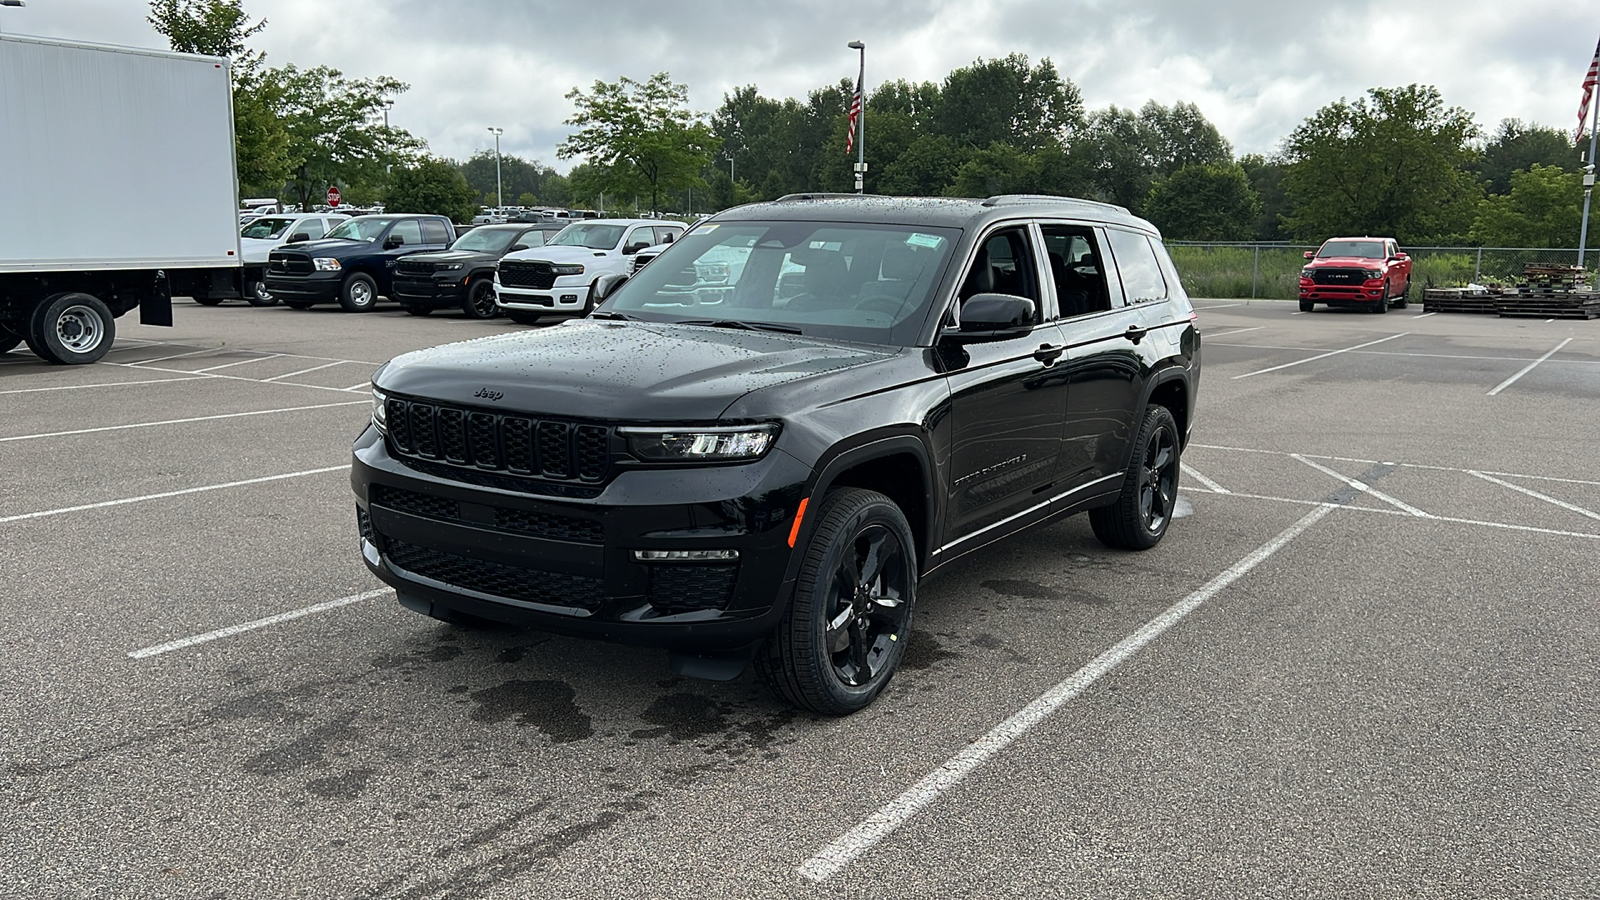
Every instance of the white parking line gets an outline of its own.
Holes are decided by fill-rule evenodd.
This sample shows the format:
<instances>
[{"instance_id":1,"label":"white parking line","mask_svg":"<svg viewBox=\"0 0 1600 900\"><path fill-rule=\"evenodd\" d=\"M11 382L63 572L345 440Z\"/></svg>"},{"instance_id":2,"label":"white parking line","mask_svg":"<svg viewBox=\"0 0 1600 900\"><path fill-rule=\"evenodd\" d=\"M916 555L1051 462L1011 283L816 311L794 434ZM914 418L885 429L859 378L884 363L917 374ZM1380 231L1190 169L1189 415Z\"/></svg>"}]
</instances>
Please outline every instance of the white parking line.
<instances>
[{"instance_id":1,"label":"white parking line","mask_svg":"<svg viewBox=\"0 0 1600 900\"><path fill-rule=\"evenodd\" d=\"M372 383L369 379L363 382L341 389L348 392L352 392L360 390L370 390Z\"/></svg>"},{"instance_id":2,"label":"white parking line","mask_svg":"<svg viewBox=\"0 0 1600 900\"><path fill-rule=\"evenodd\" d=\"M1349 486L1419 518L1434 518L1430 514L1413 507L1358 480L1350 478L1330 468L1321 465L1301 455L1290 453L1289 457L1343 482Z\"/></svg>"},{"instance_id":3,"label":"white parking line","mask_svg":"<svg viewBox=\"0 0 1600 900\"><path fill-rule=\"evenodd\" d=\"M346 364L351 361L339 360L321 365L264 379L261 379L262 383L272 383L284 379Z\"/></svg>"},{"instance_id":4,"label":"white parking line","mask_svg":"<svg viewBox=\"0 0 1600 900\"><path fill-rule=\"evenodd\" d=\"M205 373L225 368L242 365L283 357L285 354L277 353L272 353L266 355L205 368L194 370L197 372Z\"/></svg>"},{"instance_id":5,"label":"white parking line","mask_svg":"<svg viewBox=\"0 0 1600 900\"><path fill-rule=\"evenodd\" d=\"M1468 470L1468 474L1546 502L1593 519L1600 520L1600 514L1515 484L1494 477L1480 471Z\"/></svg>"},{"instance_id":6,"label":"white parking line","mask_svg":"<svg viewBox=\"0 0 1600 900\"><path fill-rule=\"evenodd\" d=\"M1316 454L1297 454L1287 451L1214 445L1195 444L1190 443L1189 448L1280 456L1299 456L1310 459L1377 465L1381 462L1376 460ZM1528 474L1481 470L1483 474L1512 478L1531 479L1592 486L1600 486L1600 481ZM1395 462L1397 467L1468 474L1478 470L1464 468L1401 462Z\"/></svg>"},{"instance_id":7,"label":"white parking line","mask_svg":"<svg viewBox=\"0 0 1600 900\"><path fill-rule=\"evenodd\" d=\"M130 658L143 659L256 629L262 628L392 593L392 587L369 591L225 628L132 651L127 654Z\"/></svg>"},{"instance_id":8,"label":"white parking line","mask_svg":"<svg viewBox=\"0 0 1600 900\"><path fill-rule=\"evenodd\" d=\"M341 465L243 480L158 493L95 503L0 517L0 524L105 508L153 500L226 489L331 472L348 470L350 464L346 463Z\"/></svg>"},{"instance_id":9,"label":"white parking line","mask_svg":"<svg viewBox=\"0 0 1600 900\"><path fill-rule=\"evenodd\" d=\"M799 875L820 883L868 851L921 810L1049 716L1225 588L1244 576L1336 508L1325 505L1309 512L1297 522L1112 647L971 744L845 834L813 855L798 868Z\"/></svg>"},{"instance_id":10,"label":"white parking line","mask_svg":"<svg viewBox=\"0 0 1600 900\"><path fill-rule=\"evenodd\" d=\"M231 380L256 384L266 384L338 392L346 392L342 389L317 385L263 380L219 373L209 372L202 376L208 378ZM194 374L185 370L164 369L140 365L116 363L109 363L112 365L151 371L168 372L176 374Z\"/></svg>"},{"instance_id":11,"label":"white parking line","mask_svg":"<svg viewBox=\"0 0 1600 900\"><path fill-rule=\"evenodd\" d=\"M1266 326L1256 326L1254 327L1242 328L1223 332L1205 337L1210 340L1214 340L1223 337L1228 337L1239 334L1264 328Z\"/></svg>"},{"instance_id":12,"label":"white parking line","mask_svg":"<svg viewBox=\"0 0 1600 900\"><path fill-rule=\"evenodd\" d=\"M1234 303L1230 304L1226 304L1209 306L1197 306L1193 308L1198 311L1217 309L1231 308L1246 305L1243 303Z\"/></svg>"},{"instance_id":13,"label":"white parking line","mask_svg":"<svg viewBox=\"0 0 1600 900\"><path fill-rule=\"evenodd\" d=\"M192 356L210 352L216 352L219 348L204 348L198 350L145 360L141 360L133 363L124 364L131 366L140 366Z\"/></svg>"},{"instance_id":14,"label":"white parking line","mask_svg":"<svg viewBox=\"0 0 1600 900\"><path fill-rule=\"evenodd\" d=\"M1426 312L1421 314L1413 316L1412 319L1418 319L1425 318L1431 316L1437 315L1437 312Z\"/></svg>"},{"instance_id":15,"label":"white parking line","mask_svg":"<svg viewBox=\"0 0 1600 900\"><path fill-rule=\"evenodd\" d=\"M1487 393L1487 396L1495 396L1503 390L1508 387L1566 346L1574 339L1570 337L1561 342L1557 346Z\"/></svg>"},{"instance_id":16,"label":"white parking line","mask_svg":"<svg viewBox=\"0 0 1600 900\"><path fill-rule=\"evenodd\" d=\"M1426 521L1519 531L1526 533L1600 541L1600 533L1580 532L1516 524L1430 514ZM1415 518L1399 510L1343 505L1311 500L1234 492L1225 495L1229 499L1258 500L1301 506L1319 506L1338 510L1342 513L1399 516L1414 520ZM1215 493L1204 489L1183 488L1184 493Z\"/></svg>"},{"instance_id":17,"label":"white parking line","mask_svg":"<svg viewBox=\"0 0 1600 900\"><path fill-rule=\"evenodd\" d=\"M1180 464L1182 471L1186 473L1191 477L1207 487L1211 492L1224 494L1231 493L1218 484L1197 471L1186 462Z\"/></svg>"},{"instance_id":18,"label":"white parking line","mask_svg":"<svg viewBox=\"0 0 1600 900\"><path fill-rule=\"evenodd\" d=\"M41 392L49 392L156 384L164 384L198 380L202 380L205 376L192 376L188 377L124 382L70 385L40 388L19 389L0 391L0 395L8 395Z\"/></svg>"},{"instance_id":19,"label":"white parking line","mask_svg":"<svg viewBox=\"0 0 1600 900\"><path fill-rule=\"evenodd\" d=\"M1281 370L1341 354L1358 350L1408 335L1410 333L1401 333L1352 347L1323 353L1309 358L1240 375L1234 376L1235 380Z\"/></svg>"},{"instance_id":20,"label":"white parking line","mask_svg":"<svg viewBox=\"0 0 1600 900\"><path fill-rule=\"evenodd\" d=\"M0 443L133 429L255 416L332 408L364 404L369 401L359 400L335 403L214 415L171 420L165 420L45 433L5 437L0 437Z\"/></svg>"}]
</instances>

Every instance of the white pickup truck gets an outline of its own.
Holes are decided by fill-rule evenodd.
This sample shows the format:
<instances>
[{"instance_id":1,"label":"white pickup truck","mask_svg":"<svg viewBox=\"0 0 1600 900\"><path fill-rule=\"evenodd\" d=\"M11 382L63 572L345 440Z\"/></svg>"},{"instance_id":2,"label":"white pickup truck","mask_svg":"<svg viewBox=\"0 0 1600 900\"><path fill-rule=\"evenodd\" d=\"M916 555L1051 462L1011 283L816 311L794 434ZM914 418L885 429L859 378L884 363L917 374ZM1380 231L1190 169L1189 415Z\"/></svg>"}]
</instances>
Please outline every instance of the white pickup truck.
<instances>
[{"instance_id":1,"label":"white pickup truck","mask_svg":"<svg viewBox=\"0 0 1600 900\"><path fill-rule=\"evenodd\" d=\"M531 325L544 315L563 314L583 316L594 307L593 286L602 275L630 273L633 255L644 248L671 242L684 233L686 227L683 223L646 219L593 219L577 221L565 228L542 247L508 254L500 260L495 281L497 307L513 321Z\"/></svg>"}]
</instances>

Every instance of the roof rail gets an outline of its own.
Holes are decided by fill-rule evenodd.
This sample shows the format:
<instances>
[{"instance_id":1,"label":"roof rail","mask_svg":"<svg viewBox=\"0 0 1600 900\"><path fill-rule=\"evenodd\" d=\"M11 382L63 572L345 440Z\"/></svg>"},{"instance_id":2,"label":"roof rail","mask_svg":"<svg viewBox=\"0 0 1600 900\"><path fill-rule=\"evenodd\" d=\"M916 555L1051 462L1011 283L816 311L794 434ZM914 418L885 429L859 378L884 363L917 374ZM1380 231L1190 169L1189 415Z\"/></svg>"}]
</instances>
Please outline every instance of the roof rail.
<instances>
[{"instance_id":1,"label":"roof rail","mask_svg":"<svg viewBox=\"0 0 1600 900\"><path fill-rule=\"evenodd\" d=\"M833 192L804 192L784 195L772 202L788 202L823 199L840 198L859 198L865 196L877 196L853 193Z\"/></svg>"},{"instance_id":2,"label":"roof rail","mask_svg":"<svg viewBox=\"0 0 1600 900\"><path fill-rule=\"evenodd\" d=\"M1003 194L990 197L981 202L985 206L1030 202L1053 202L1102 208L1130 215L1131 213L1127 208L1119 205L1087 199L1037 194Z\"/></svg>"}]
</instances>

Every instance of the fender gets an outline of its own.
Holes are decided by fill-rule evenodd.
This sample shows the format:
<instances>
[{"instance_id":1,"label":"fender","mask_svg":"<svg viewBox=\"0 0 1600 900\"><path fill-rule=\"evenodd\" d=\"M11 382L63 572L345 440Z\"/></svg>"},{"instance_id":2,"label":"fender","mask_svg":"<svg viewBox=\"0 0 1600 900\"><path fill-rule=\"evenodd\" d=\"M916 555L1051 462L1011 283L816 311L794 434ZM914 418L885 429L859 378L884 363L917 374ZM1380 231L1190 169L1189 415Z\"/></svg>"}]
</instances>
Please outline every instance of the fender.
<instances>
[{"instance_id":1,"label":"fender","mask_svg":"<svg viewBox=\"0 0 1600 900\"><path fill-rule=\"evenodd\" d=\"M901 433L874 438L842 450L832 448L814 468L816 473L803 492L808 508L796 534L795 549L801 551L815 530L817 507L810 505L810 500L822 498L842 473L865 462L908 452L917 459L922 471L922 487L925 516L921 526L922 549L919 553L919 569L923 568L926 558L926 548L934 546L935 524L943 514L943 500L934 487L935 469L929 449L919 434ZM792 581L797 575L803 552L794 552L791 557L785 576L786 583Z\"/></svg>"}]
</instances>

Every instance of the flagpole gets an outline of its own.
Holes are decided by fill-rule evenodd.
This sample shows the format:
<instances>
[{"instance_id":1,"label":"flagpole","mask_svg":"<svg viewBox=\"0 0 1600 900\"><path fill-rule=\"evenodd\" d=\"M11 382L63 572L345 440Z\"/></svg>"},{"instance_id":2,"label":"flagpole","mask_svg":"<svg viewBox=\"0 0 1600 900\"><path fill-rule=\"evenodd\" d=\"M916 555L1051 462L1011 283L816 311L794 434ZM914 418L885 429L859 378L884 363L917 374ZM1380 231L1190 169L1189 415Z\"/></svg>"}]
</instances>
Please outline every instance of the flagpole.
<instances>
[{"instance_id":1,"label":"flagpole","mask_svg":"<svg viewBox=\"0 0 1600 900\"><path fill-rule=\"evenodd\" d=\"M857 87L861 105L857 123L857 139L858 159L855 169L855 180L856 194L864 193L864 177L866 170L866 166L864 162L864 136L865 106L864 83L864 43L860 41L850 41L846 47L859 50L860 62Z\"/></svg>"},{"instance_id":2,"label":"flagpole","mask_svg":"<svg viewBox=\"0 0 1600 900\"><path fill-rule=\"evenodd\" d=\"M1591 143L1584 171L1584 202L1578 254L1578 267L1583 268L1586 248L1592 191L1595 181L1595 157L1597 136L1600 136L1600 110L1596 110L1590 119ZM1596 91L1594 100L1595 106L1600 106L1600 91Z\"/></svg>"}]
</instances>

